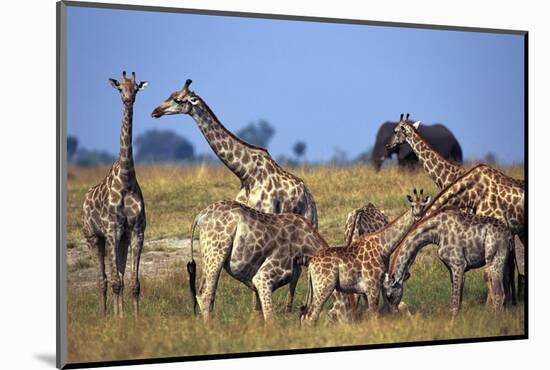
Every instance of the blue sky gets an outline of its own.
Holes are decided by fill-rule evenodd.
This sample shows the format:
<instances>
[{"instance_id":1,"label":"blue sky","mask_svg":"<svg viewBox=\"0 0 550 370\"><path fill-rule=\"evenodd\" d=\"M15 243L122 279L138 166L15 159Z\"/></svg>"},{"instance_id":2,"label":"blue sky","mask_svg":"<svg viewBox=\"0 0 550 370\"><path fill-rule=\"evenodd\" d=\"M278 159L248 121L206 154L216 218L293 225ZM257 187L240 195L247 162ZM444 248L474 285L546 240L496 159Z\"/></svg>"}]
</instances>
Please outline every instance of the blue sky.
<instances>
[{"instance_id":1,"label":"blue sky","mask_svg":"<svg viewBox=\"0 0 550 370\"><path fill-rule=\"evenodd\" d=\"M197 153L210 153L210 149L191 117L181 115L152 119L149 113L173 91L181 88L188 77L193 80L192 89L206 101L226 127L235 132L251 121L266 119L277 131L268 148L274 157L291 154L293 144L299 140L307 142L307 160L328 160L337 148L346 152L351 159L372 146L381 122L398 119L400 113L410 112L413 117L427 123L443 122L455 135L461 144L465 158L481 158L488 152L494 152L500 161L507 163L524 161L524 53L523 36L497 34L259 19L68 7L68 133L77 137L82 146L118 153L122 104L118 93L108 84L108 78L119 78L122 70L135 71L139 80L149 80L149 86L137 96L134 111L134 137L151 128L173 130L192 141Z\"/></svg>"}]
</instances>

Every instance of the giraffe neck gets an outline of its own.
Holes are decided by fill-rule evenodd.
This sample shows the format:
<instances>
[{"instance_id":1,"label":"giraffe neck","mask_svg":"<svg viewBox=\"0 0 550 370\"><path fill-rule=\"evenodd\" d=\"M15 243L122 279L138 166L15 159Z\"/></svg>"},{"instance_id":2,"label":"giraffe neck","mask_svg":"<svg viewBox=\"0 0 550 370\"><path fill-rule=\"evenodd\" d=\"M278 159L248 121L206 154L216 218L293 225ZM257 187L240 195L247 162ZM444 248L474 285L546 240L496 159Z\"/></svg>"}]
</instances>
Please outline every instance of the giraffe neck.
<instances>
[{"instance_id":1,"label":"giraffe neck","mask_svg":"<svg viewBox=\"0 0 550 370\"><path fill-rule=\"evenodd\" d=\"M432 217L421 222L413 227L403 238L397 245L395 253L391 257L389 272L389 275L394 277L395 281L401 282L406 275L406 273L413 262L418 252L425 246L431 244L437 244L439 240L438 237L439 233L437 228L440 224L440 219Z\"/></svg>"},{"instance_id":2,"label":"giraffe neck","mask_svg":"<svg viewBox=\"0 0 550 370\"><path fill-rule=\"evenodd\" d=\"M134 166L132 146L133 111L133 102L124 102L124 107L120 140L119 167L122 176L133 176L134 172Z\"/></svg>"},{"instance_id":3,"label":"giraffe neck","mask_svg":"<svg viewBox=\"0 0 550 370\"><path fill-rule=\"evenodd\" d=\"M434 181L440 190L452 182L461 175L464 171L463 167L458 165L453 164L444 158L429 144L420 136L416 130L411 129L406 137L407 142L411 147L421 163L424 169Z\"/></svg>"},{"instance_id":4,"label":"giraffe neck","mask_svg":"<svg viewBox=\"0 0 550 370\"><path fill-rule=\"evenodd\" d=\"M249 144L238 138L226 128L223 125L204 101L200 97L198 105L194 106L191 112L191 116L196 122L199 128L212 149L221 161L238 177L244 182L250 178L253 168L258 167L250 158L250 152L260 150L267 153L265 149Z\"/></svg>"},{"instance_id":5,"label":"giraffe neck","mask_svg":"<svg viewBox=\"0 0 550 370\"><path fill-rule=\"evenodd\" d=\"M482 173L487 166L479 165L466 172L459 178L449 185L434 198L424 212L423 218L425 219L433 215L441 209L450 207L470 210L474 213L478 213L480 204L483 198L487 196L488 186L482 179Z\"/></svg>"},{"instance_id":6,"label":"giraffe neck","mask_svg":"<svg viewBox=\"0 0 550 370\"><path fill-rule=\"evenodd\" d=\"M383 246L382 253L383 257L389 257L395 248L395 247L404 234L405 234L414 223L414 218L412 212L412 210L408 210L396 218L395 220L379 231L379 236Z\"/></svg>"}]
</instances>

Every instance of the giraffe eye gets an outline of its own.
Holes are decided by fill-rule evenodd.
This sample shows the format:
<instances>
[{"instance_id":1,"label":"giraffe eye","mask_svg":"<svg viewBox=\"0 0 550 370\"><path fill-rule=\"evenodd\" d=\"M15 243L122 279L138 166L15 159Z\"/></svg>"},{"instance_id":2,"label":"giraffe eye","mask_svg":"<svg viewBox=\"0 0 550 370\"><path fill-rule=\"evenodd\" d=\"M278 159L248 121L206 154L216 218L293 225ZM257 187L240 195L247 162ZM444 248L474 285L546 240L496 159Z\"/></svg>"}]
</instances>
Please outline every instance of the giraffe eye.
<instances>
[{"instance_id":1,"label":"giraffe eye","mask_svg":"<svg viewBox=\"0 0 550 370\"><path fill-rule=\"evenodd\" d=\"M183 100L180 99L176 97L175 96L174 100L176 103L181 105L182 103L183 105Z\"/></svg>"}]
</instances>

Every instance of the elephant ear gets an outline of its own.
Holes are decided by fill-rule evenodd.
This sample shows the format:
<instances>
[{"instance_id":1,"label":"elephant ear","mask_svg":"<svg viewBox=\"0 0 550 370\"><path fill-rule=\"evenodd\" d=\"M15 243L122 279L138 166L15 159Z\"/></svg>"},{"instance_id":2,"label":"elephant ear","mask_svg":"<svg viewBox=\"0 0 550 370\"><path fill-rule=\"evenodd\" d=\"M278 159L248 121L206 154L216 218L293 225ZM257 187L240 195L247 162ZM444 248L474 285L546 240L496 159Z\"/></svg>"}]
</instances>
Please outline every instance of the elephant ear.
<instances>
[{"instance_id":1,"label":"elephant ear","mask_svg":"<svg viewBox=\"0 0 550 370\"><path fill-rule=\"evenodd\" d=\"M413 126L417 131L421 123L421 121L415 121L417 122L413 123Z\"/></svg>"}]
</instances>

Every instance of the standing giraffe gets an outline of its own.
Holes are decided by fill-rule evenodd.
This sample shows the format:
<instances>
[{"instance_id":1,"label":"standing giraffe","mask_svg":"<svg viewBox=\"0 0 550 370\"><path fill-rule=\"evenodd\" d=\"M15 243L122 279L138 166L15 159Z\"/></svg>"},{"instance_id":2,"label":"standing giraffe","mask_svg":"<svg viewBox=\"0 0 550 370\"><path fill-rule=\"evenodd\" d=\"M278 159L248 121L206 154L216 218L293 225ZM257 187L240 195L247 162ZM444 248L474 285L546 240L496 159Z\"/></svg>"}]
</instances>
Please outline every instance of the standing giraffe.
<instances>
[{"instance_id":1,"label":"standing giraffe","mask_svg":"<svg viewBox=\"0 0 550 370\"><path fill-rule=\"evenodd\" d=\"M302 321L316 322L324 304L334 290L344 293L354 293L366 296L369 313L377 312L379 300L380 291L389 260L389 257L400 240L410 227L419 220L426 206L430 202L430 197L424 198L421 190L419 195L415 188L413 197L407 196L410 208L392 222L377 232L363 235L358 242L346 247L333 247L320 250L308 263L308 291L306 299L306 305L302 307ZM387 307L385 296L383 293L384 306Z\"/></svg>"},{"instance_id":2,"label":"standing giraffe","mask_svg":"<svg viewBox=\"0 0 550 370\"><path fill-rule=\"evenodd\" d=\"M105 255L108 262L110 284L115 297L114 304L114 314L123 317L123 301L124 275L129 247L131 252L132 264L131 278L134 309L136 317L139 313L139 297L140 293L139 270L140 257L143 245L146 223L145 208L142 194L136 176L132 152L132 131L133 107L137 92L144 89L147 85L147 81L137 83L134 71L130 80L125 77L127 72L123 71L121 80L110 79L111 85L120 92L124 107L120 140L120 152L118 160L114 163L103 181L89 190L86 194L83 206L83 233L89 248L98 255L100 302L104 316L106 311L107 276L105 270Z\"/></svg>"},{"instance_id":3,"label":"standing giraffe","mask_svg":"<svg viewBox=\"0 0 550 370\"><path fill-rule=\"evenodd\" d=\"M351 211L347 216L345 228L345 236L346 246L349 246L359 240L362 235L375 232L383 228L388 224L388 220L385 214L372 203L368 203L362 207ZM360 295L352 294L347 294L336 291L332 293L333 303L333 307L328 311L328 316L331 321L350 322L357 319L359 299Z\"/></svg>"},{"instance_id":4,"label":"standing giraffe","mask_svg":"<svg viewBox=\"0 0 550 370\"><path fill-rule=\"evenodd\" d=\"M241 181L241 188L236 198L237 201L257 210L268 213L293 213L302 215L308 219L315 228L318 224L316 205L312 196L302 179L282 169L271 157L266 149L245 142L226 129L202 98L188 88L192 82L189 78L182 89L173 93L152 112L152 117L158 118L164 115L187 114L193 118L212 149L220 159Z\"/></svg>"},{"instance_id":5,"label":"standing giraffe","mask_svg":"<svg viewBox=\"0 0 550 370\"><path fill-rule=\"evenodd\" d=\"M241 185L236 201L263 212L276 214L285 213L293 213L303 215L316 229L318 225L317 210L313 197L302 180L280 167L271 157L266 149L243 141L228 130L218 119L210 108L202 98L188 88L192 82L189 78L181 90L174 92L151 113L152 117L159 118L165 115L188 114L193 118L212 149L224 164L240 179ZM287 298L287 313L292 310L293 293L289 291ZM254 294L253 299L255 307L259 310L259 303Z\"/></svg>"},{"instance_id":6,"label":"standing giraffe","mask_svg":"<svg viewBox=\"0 0 550 370\"><path fill-rule=\"evenodd\" d=\"M457 314L461 306L465 272L471 269L486 266L488 281L489 300L496 309L502 309L505 299L505 286L504 281L512 277L514 267L513 260L510 255L513 250L513 237L508 227L495 218L470 214L458 209L451 209L445 208L438 211L423 219L413 226L400 242L391 258L390 267L384 281L384 287L386 298L392 306L398 305L403 293L403 283L416 256L423 247L429 244L436 244L438 248L438 255L450 272L452 285L451 300L451 310L453 315Z\"/></svg>"},{"instance_id":7,"label":"standing giraffe","mask_svg":"<svg viewBox=\"0 0 550 370\"><path fill-rule=\"evenodd\" d=\"M197 302L205 321L209 320L213 307L216 289L222 267L233 277L252 289L261 305L264 318L267 322L273 318L272 293L281 286L290 283L293 294L302 269L296 260L308 259L319 250L328 246L318 232L303 216L289 213L283 214L269 214L248 207L239 202L226 200L217 202L209 206L198 214L193 223L191 233L192 244L196 226L200 226L200 239L202 254L203 270L198 295L195 288L196 267L193 258L193 247L191 243L191 261L188 265L189 279L195 307Z\"/></svg>"},{"instance_id":8,"label":"standing giraffe","mask_svg":"<svg viewBox=\"0 0 550 370\"><path fill-rule=\"evenodd\" d=\"M509 227L512 234L518 236L523 246L526 246L526 232L524 220L524 205L525 201L524 194L525 185L524 181L512 178L493 168L480 164L469 170L441 191L427 208L424 217L428 217L440 208L449 206L470 211L477 215L496 218ZM520 290L525 287L525 277L520 268L518 277ZM510 282L512 302L516 303L514 278ZM515 255L518 255L515 245Z\"/></svg>"},{"instance_id":9,"label":"standing giraffe","mask_svg":"<svg viewBox=\"0 0 550 370\"><path fill-rule=\"evenodd\" d=\"M466 173L466 169L460 165L448 161L444 158L425 141L419 134L417 130L420 124L420 120L411 125L408 112L405 119L401 113L399 124L394 128L394 134L387 145L387 149L391 150L401 144L408 143L426 171L440 190L445 188ZM519 288L521 293L525 281L523 265L525 243L523 238L518 233L521 243L515 243L515 256L518 261L518 272ZM478 214L488 216L492 216L492 210L486 209L481 209ZM523 187L525 182L513 179L508 177L513 182L515 182ZM506 223L506 218L500 220ZM506 175L501 174L499 179ZM514 284L513 279L509 283ZM513 291L516 287L511 287ZM516 297L513 297L514 302Z\"/></svg>"}]
</instances>

